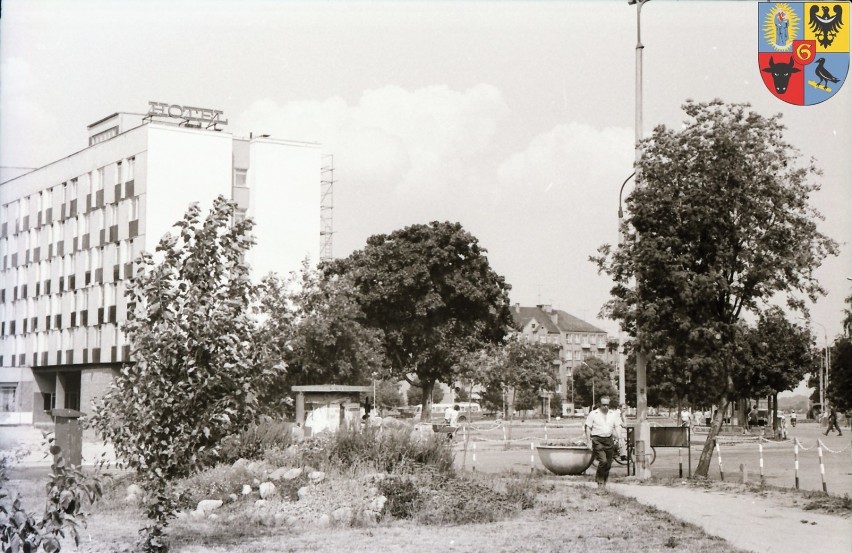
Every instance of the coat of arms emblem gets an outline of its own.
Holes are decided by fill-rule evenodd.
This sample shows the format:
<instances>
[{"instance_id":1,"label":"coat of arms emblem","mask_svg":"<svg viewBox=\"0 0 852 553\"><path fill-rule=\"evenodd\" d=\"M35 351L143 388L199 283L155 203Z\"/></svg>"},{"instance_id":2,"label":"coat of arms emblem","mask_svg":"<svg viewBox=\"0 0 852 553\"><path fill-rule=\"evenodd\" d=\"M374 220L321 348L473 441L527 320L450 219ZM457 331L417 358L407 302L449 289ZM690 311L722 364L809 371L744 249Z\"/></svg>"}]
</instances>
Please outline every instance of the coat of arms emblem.
<instances>
[{"instance_id":1,"label":"coat of arms emblem","mask_svg":"<svg viewBox=\"0 0 852 553\"><path fill-rule=\"evenodd\" d=\"M763 82L771 93L787 103L806 106L820 103L834 96L840 89L847 78L850 60L850 1L836 2L759 2L758 7L758 63Z\"/></svg>"}]
</instances>

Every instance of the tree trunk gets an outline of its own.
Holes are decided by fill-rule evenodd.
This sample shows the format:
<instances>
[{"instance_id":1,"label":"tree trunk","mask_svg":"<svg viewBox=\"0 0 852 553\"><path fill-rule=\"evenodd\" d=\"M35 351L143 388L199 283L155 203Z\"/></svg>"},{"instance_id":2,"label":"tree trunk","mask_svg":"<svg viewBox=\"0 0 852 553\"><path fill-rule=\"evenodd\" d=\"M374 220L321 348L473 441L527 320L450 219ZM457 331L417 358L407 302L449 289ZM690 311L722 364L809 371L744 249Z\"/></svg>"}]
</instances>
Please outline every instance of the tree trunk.
<instances>
[{"instance_id":1,"label":"tree trunk","mask_svg":"<svg viewBox=\"0 0 852 553\"><path fill-rule=\"evenodd\" d=\"M721 398L721 403L716 410L711 419L711 426L707 436L707 440L701 453L694 475L706 478L709 472L709 468L715 444L716 438L719 433L724 420L726 411L729 404L729 400L727 394Z\"/></svg>"},{"instance_id":2,"label":"tree trunk","mask_svg":"<svg viewBox=\"0 0 852 553\"><path fill-rule=\"evenodd\" d=\"M778 425L778 392L773 392L772 399L772 412L771 414L772 418L772 422L773 434L777 435L779 430Z\"/></svg>"},{"instance_id":3,"label":"tree trunk","mask_svg":"<svg viewBox=\"0 0 852 553\"><path fill-rule=\"evenodd\" d=\"M422 389L421 406L421 422L431 422L431 406L432 404L431 399L435 381L433 380L421 380Z\"/></svg>"}]
</instances>

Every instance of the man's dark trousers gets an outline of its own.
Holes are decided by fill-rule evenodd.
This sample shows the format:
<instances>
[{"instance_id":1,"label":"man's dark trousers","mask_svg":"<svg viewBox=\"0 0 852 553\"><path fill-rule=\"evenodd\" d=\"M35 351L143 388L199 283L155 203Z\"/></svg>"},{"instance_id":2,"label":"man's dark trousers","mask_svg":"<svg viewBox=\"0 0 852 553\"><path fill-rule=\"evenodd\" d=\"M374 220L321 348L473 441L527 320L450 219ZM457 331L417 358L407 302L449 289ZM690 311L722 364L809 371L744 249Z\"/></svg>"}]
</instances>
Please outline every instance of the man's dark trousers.
<instances>
[{"instance_id":1,"label":"man's dark trousers","mask_svg":"<svg viewBox=\"0 0 852 553\"><path fill-rule=\"evenodd\" d=\"M592 436L592 446L594 458L598 460L598 464L595 476L595 481L600 485L606 484L615 452L615 447L613 437L606 437Z\"/></svg>"}]
</instances>

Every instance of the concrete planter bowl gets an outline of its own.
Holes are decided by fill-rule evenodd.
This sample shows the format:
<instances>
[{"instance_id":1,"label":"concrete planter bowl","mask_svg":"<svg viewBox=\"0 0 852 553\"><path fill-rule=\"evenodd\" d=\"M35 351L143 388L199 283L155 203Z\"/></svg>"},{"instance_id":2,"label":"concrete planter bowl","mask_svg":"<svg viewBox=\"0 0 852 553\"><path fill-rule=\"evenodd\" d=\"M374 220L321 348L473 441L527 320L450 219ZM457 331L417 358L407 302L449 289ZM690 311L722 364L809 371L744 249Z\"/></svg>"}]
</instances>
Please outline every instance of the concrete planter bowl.
<instances>
[{"instance_id":1,"label":"concrete planter bowl","mask_svg":"<svg viewBox=\"0 0 852 553\"><path fill-rule=\"evenodd\" d=\"M539 457L543 465L554 474L559 475L578 475L583 474L588 467L592 464L593 458L592 451L584 446L572 445L538 445L537 449Z\"/></svg>"}]
</instances>

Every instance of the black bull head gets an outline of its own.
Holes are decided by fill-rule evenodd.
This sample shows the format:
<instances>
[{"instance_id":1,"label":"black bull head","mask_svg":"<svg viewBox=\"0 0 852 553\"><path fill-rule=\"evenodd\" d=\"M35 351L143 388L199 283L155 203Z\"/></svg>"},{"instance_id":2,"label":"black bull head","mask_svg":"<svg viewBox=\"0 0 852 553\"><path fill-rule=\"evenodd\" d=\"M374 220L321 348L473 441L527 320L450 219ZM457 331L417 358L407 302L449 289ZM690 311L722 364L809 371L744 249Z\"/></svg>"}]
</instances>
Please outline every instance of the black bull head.
<instances>
[{"instance_id":1,"label":"black bull head","mask_svg":"<svg viewBox=\"0 0 852 553\"><path fill-rule=\"evenodd\" d=\"M771 56L769 60L769 67L761 69L765 72L772 74L775 89L778 94L784 94L787 90L791 74L800 72L800 69L794 67L794 60L792 55L788 63L775 63Z\"/></svg>"}]
</instances>

